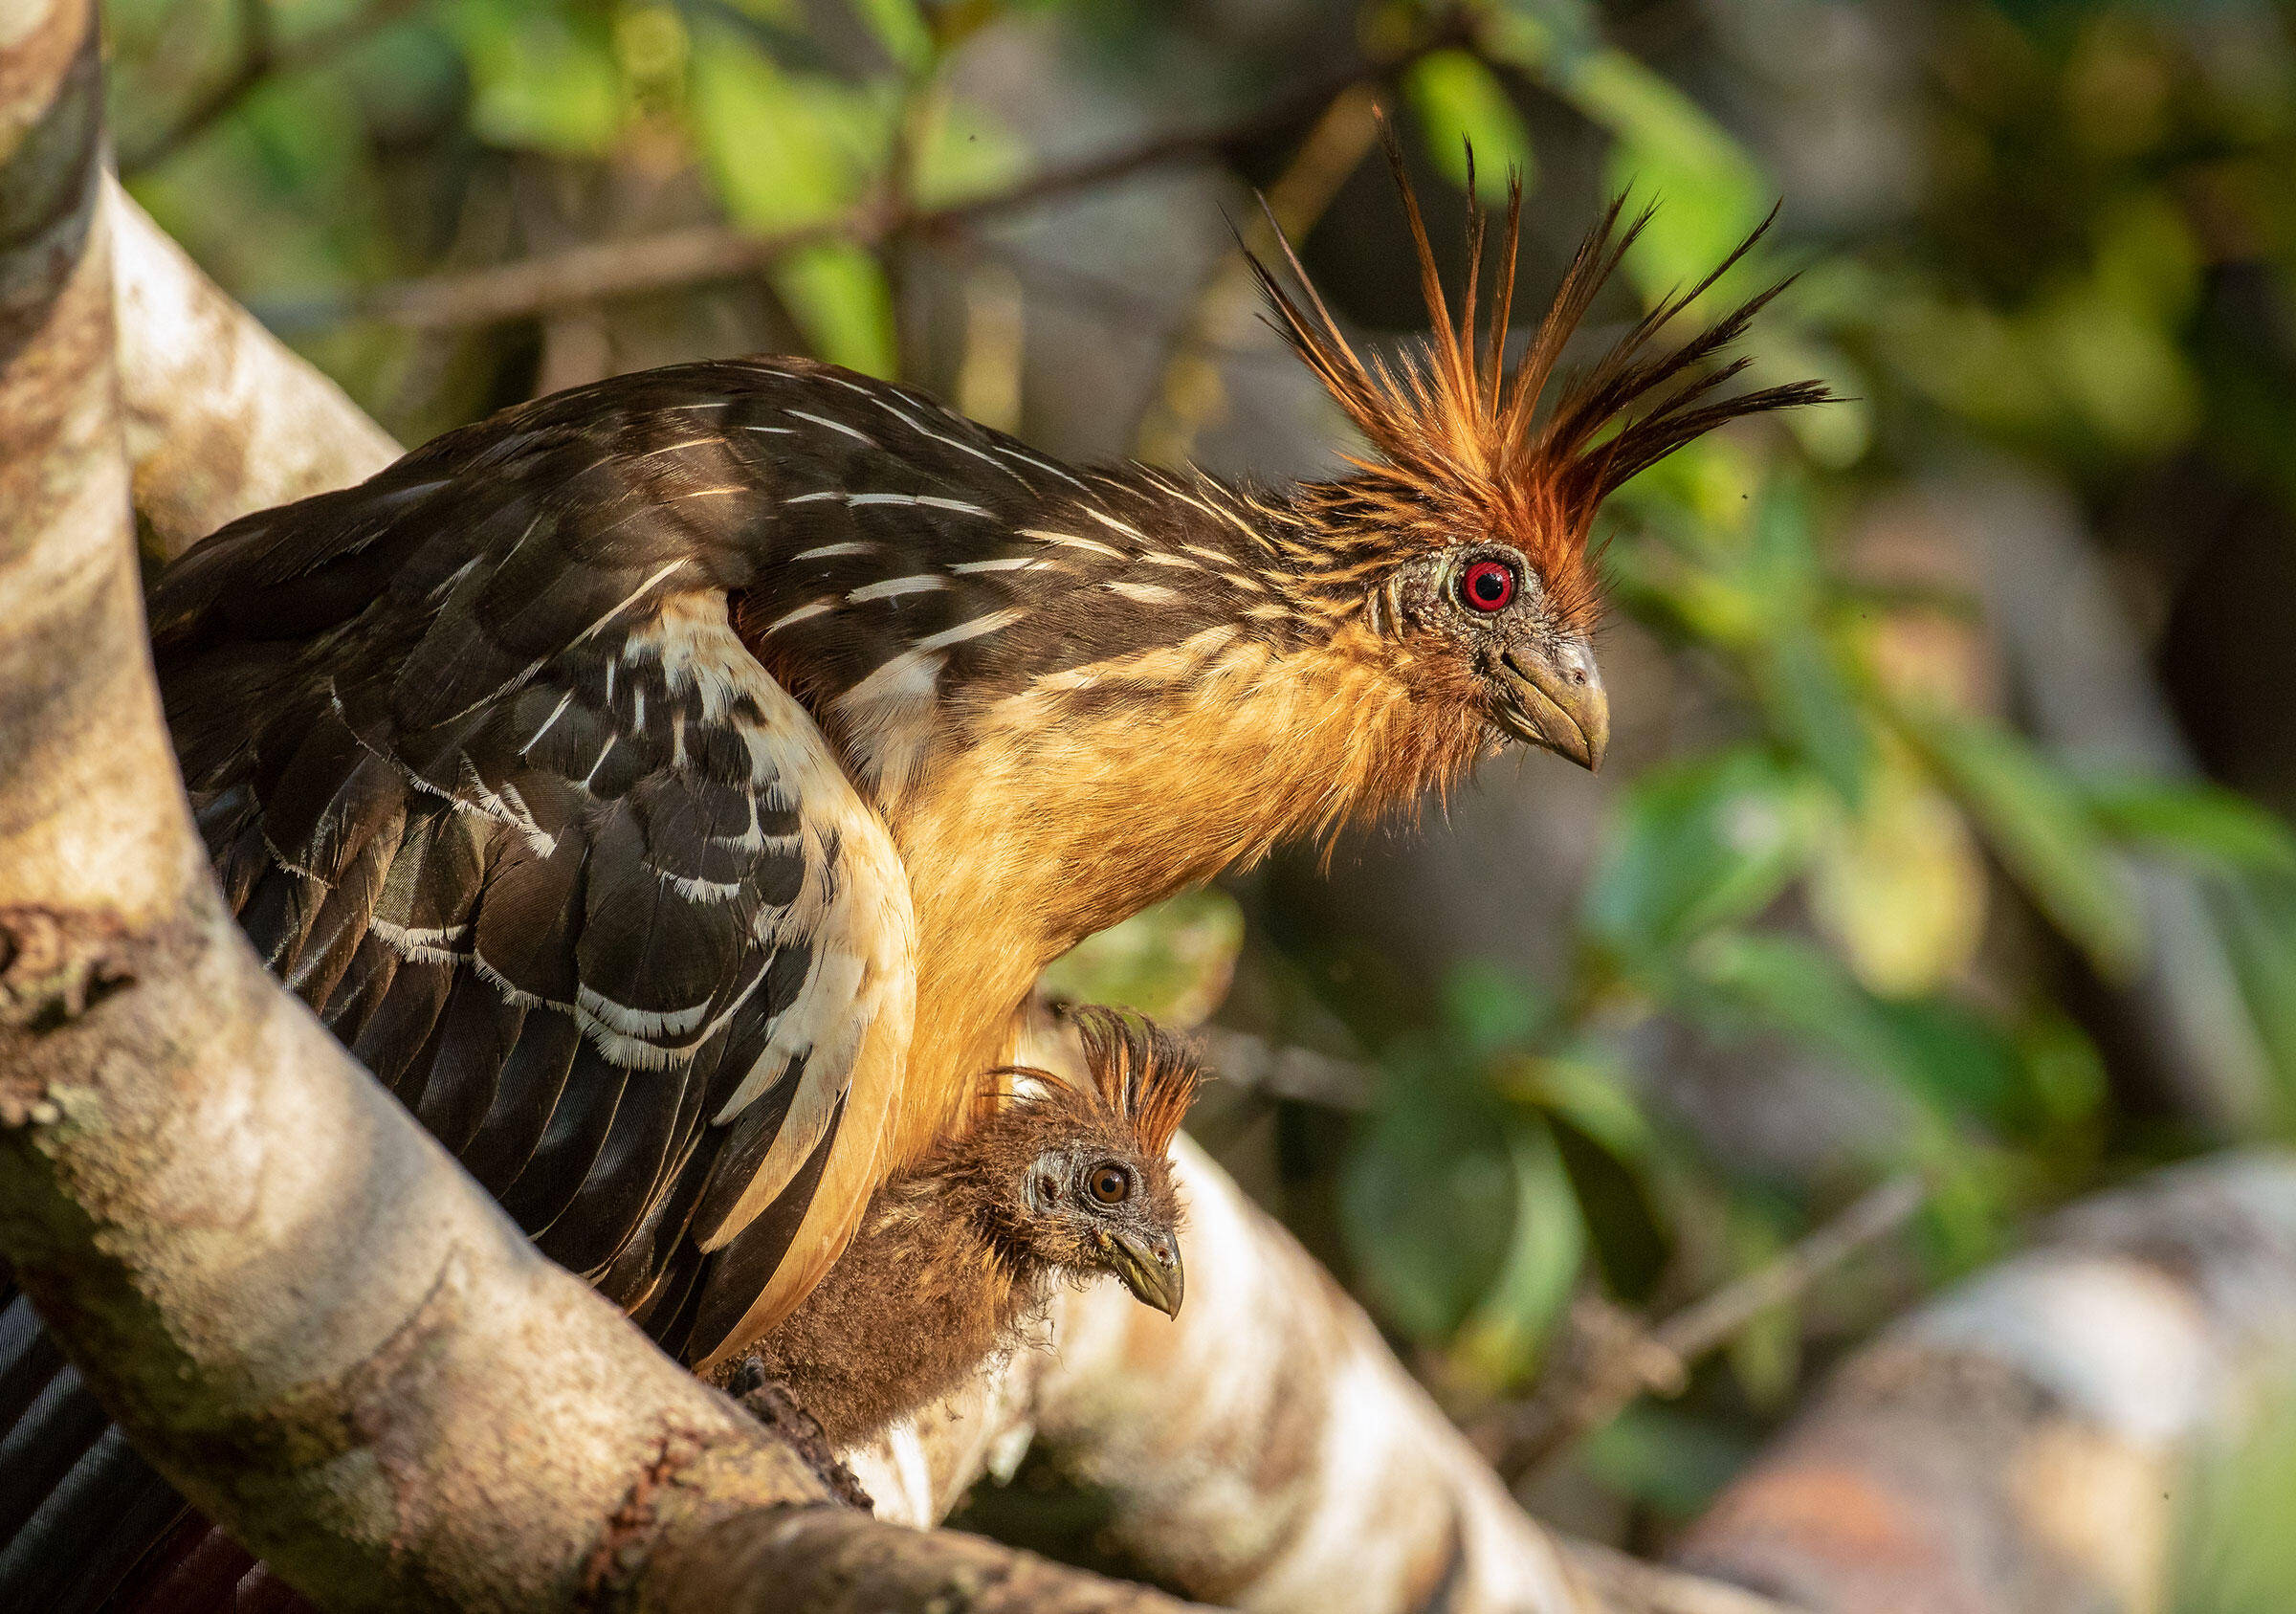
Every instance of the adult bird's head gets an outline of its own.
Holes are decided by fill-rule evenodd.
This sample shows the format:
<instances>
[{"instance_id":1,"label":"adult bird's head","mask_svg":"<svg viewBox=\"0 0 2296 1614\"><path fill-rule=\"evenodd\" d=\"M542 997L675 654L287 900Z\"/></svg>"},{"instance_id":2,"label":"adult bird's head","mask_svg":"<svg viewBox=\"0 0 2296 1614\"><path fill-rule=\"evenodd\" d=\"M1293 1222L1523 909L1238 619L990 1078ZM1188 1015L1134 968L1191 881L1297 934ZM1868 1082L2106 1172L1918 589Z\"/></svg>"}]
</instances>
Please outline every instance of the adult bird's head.
<instances>
[{"instance_id":1,"label":"adult bird's head","mask_svg":"<svg viewBox=\"0 0 2296 1614\"><path fill-rule=\"evenodd\" d=\"M1307 610L1336 622L1356 622L1389 644L1427 703L1463 709L1490 738L1522 740L1596 768L1609 740L1609 708L1591 642L1601 598L1589 539L1600 503L1624 481L1707 431L1734 418L1826 400L1822 385L1800 382L1716 397L1749 361L1709 365L1783 286L1766 289L1679 343L1659 345L1679 316L1746 255L1769 226L1766 222L1700 282L1660 302L1587 367L1558 377L1563 349L1650 217L1647 210L1622 226L1623 202L1614 203L1579 247L1550 306L1511 374L1505 367L1523 198L1512 183L1487 320L1479 326L1477 279L1487 254L1488 217L1469 197L1467 280L1455 314L1442 284L1425 226L1391 132L1385 141L1413 237L1432 331L1422 349L1395 363L1359 357L1286 243L1297 298L1261 262L1252 263L1274 323L1359 431L1370 452L1353 457L1354 475L1299 489L1288 543Z\"/></svg>"},{"instance_id":2,"label":"adult bird's head","mask_svg":"<svg viewBox=\"0 0 2296 1614\"><path fill-rule=\"evenodd\" d=\"M997 1193L999 1236L1023 1267L1080 1280L1103 1274L1116 1277L1144 1304L1176 1316L1184 1293L1179 1242L1181 1207L1167 1153L1200 1081L1200 1067L1177 1041L1153 1026L1101 1008L1069 1010L1082 1039L1088 1081L1074 1085L1042 1071L1019 1068L1005 1072L1004 1103L977 1128L965 1145Z\"/></svg>"}]
</instances>

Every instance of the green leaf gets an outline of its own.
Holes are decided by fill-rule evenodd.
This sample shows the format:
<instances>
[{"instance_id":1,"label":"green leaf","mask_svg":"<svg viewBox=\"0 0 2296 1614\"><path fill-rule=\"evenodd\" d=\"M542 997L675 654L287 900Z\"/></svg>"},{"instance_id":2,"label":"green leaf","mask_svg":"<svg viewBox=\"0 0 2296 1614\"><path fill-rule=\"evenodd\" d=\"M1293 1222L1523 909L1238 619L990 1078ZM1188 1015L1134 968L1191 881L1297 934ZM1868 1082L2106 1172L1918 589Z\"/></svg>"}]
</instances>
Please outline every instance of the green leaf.
<instances>
[{"instance_id":1,"label":"green leaf","mask_svg":"<svg viewBox=\"0 0 2296 1614\"><path fill-rule=\"evenodd\" d=\"M1801 1330L1799 1297L1792 1297L1759 1310L1730 1337L1725 1347L1732 1373L1751 1405L1773 1413L1781 1408L1791 1395L1801 1367ZM1743 1201L1731 1208L1724 1233L1733 1270L1738 1274L1750 1273L1777 1258L1784 1249L1784 1233L1775 1218L1757 1204Z\"/></svg>"},{"instance_id":2,"label":"green leaf","mask_svg":"<svg viewBox=\"0 0 2296 1614\"><path fill-rule=\"evenodd\" d=\"M1617 1160L1631 1164L1648 1161L1657 1145L1656 1137L1617 1060L1592 1048L1581 1048L1565 1053L1521 1060L1508 1074L1504 1090L1574 1126Z\"/></svg>"},{"instance_id":3,"label":"green leaf","mask_svg":"<svg viewBox=\"0 0 2296 1614\"><path fill-rule=\"evenodd\" d=\"M496 144L580 156L603 153L619 134L627 109L622 77L615 59L611 34L604 11L577 10L521 0L464 0L446 12L446 22L461 44L473 84L472 123L480 138Z\"/></svg>"},{"instance_id":4,"label":"green leaf","mask_svg":"<svg viewBox=\"0 0 2296 1614\"><path fill-rule=\"evenodd\" d=\"M2255 878L2227 883L2209 893L2248 1011L2281 1081L2283 1127L2296 1120L2296 884L2273 878Z\"/></svg>"},{"instance_id":5,"label":"green leaf","mask_svg":"<svg viewBox=\"0 0 2296 1614\"><path fill-rule=\"evenodd\" d=\"M2296 1369L2285 1349L2266 1353L2237 1381L2241 1413L2204 1429L2184 1460L2177 1490L2168 1606L2173 1614L2272 1614L2296 1606Z\"/></svg>"},{"instance_id":6,"label":"green leaf","mask_svg":"<svg viewBox=\"0 0 2296 1614\"><path fill-rule=\"evenodd\" d=\"M1751 1029L1781 1030L1803 1042L1833 1051L1854 1068L1888 1080L1918 1096L1933 1096L1919 1056L1909 1048L1899 1027L1834 957L1807 942L1788 937L1726 935L1708 938L1693 953L1691 962L1698 984L1707 990L1709 1011L1727 1009L1745 1017Z\"/></svg>"},{"instance_id":7,"label":"green leaf","mask_svg":"<svg viewBox=\"0 0 2296 1614\"><path fill-rule=\"evenodd\" d=\"M732 219L745 228L766 234L829 222L853 204L883 161L890 138L890 107L885 96L817 75L785 72L752 42L720 25L697 29L690 75L690 105L698 144Z\"/></svg>"},{"instance_id":8,"label":"green leaf","mask_svg":"<svg viewBox=\"0 0 2296 1614\"><path fill-rule=\"evenodd\" d=\"M1501 81L1482 60L1465 50L1443 50L1420 57L1404 75L1402 88L1421 127L1429 160L1452 184L1465 189L1468 180L1467 147L1472 145L1476 192L1487 203L1505 202L1511 172L1519 175L1527 191L1535 179L1535 156L1527 127Z\"/></svg>"},{"instance_id":9,"label":"green leaf","mask_svg":"<svg viewBox=\"0 0 2296 1614\"><path fill-rule=\"evenodd\" d=\"M1360 1130L1341 1179L1339 1215L1364 1293L1389 1320L1410 1337L1431 1342L1446 1339L1492 1286L1508 1260L1515 1217L1516 1168L1505 1141L1508 1120L1503 1108L1431 1049L1421 1047L1393 1050L1379 1107Z\"/></svg>"},{"instance_id":10,"label":"green leaf","mask_svg":"<svg viewBox=\"0 0 2296 1614\"><path fill-rule=\"evenodd\" d=\"M1705 1511L1753 1454L1749 1442L1732 1431L1673 1408L1645 1404L1629 1406L1606 1426L1592 1433L1580 1448L1578 1464L1598 1483L1614 1493L1645 1504L1666 1517L1686 1520Z\"/></svg>"},{"instance_id":11,"label":"green leaf","mask_svg":"<svg viewBox=\"0 0 2296 1614\"><path fill-rule=\"evenodd\" d=\"M1454 1355L1467 1369L1494 1387L1519 1382L1535 1368L1543 1345L1569 1302L1587 1251L1587 1228L1553 1133L1544 1123L1517 1124L1508 1134L1507 1162L1512 1185L1512 1233L1496 1279L1463 1325L1454 1343Z\"/></svg>"},{"instance_id":12,"label":"green leaf","mask_svg":"<svg viewBox=\"0 0 2296 1614\"><path fill-rule=\"evenodd\" d=\"M1663 965L1669 951L1721 925L1754 916L1777 896L1804 864L1812 845L1815 821L1808 793L1791 772L1755 749L1738 749L1708 761L1656 771L1636 783L1617 819L1589 886L1583 914L1590 936L1627 958Z\"/></svg>"},{"instance_id":13,"label":"green leaf","mask_svg":"<svg viewBox=\"0 0 2296 1614\"><path fill-rule=\"evenodd\" d=\"M912 203L922 208L952 206L1003 190L1016 183L1027 167L1028 150L1004 124L983 109L955 96L937 97L917 137L911 178Z\"/></svg>"},{"instance_id":14,"label":"green leaf","mask_svg":"<svg viewBox=\"0 0 2296 1614\"><path fill-rule=\"evenodd\" d=\"M1218 1008L1229 986L1244 939L1245 919L1234 899L1217 889L1205 889L1181 895L1139 913L1078 944L1043 972L1044 988L1069 1000L1132 1007L1172 1026L1199 1025Z\"/></svg>"},{"instance_id":15,"label":"green leaf","mask_svg":"<svg viewBox=\"0 0 2296 1614\"><path fill-rule=\"evenodd\" d=\"M2108 978L2127 979L2138 965L2145 941L2141 916L2096 822L2074 781L2008 731L1944 710L1905 705L1897 712L1901 724L1980 829L2002 862L2055 926Z\"/></svg>"},{"instance_id":16,"label":"green leaf","mask_svg":"<svg viewBox=\"0 0 2296 1614\"><path fill-rule=\"evenodd\" d=\"M1831 1051L1850 1067L1886 1082L1938 1117L1978 1119L1995 1133L2045 1131L2085 1118L2098 1100L2096 1054L2073 1027L2055 1022L2010 1028L1946 997L1884 998L1864 987L1835 956L1796 937L1727 935L1701 942L1692 961L1708 1011L1742 1016L1750 1028L1782 1031L1808 1046ZM1911 1157L1934 1164L1930 1146L1953 1147L1941 1139L1912 1140Z\"/></svg>"},{"instance_id":17,"label":"green leaf","mask_svg":"<svg viewBox=\"0 0 2296 1614\"><path fill-rule=\"evenodd\" d=\"M931 63L935 49L932 30L915 0L852 0L853 8L896 65L914 75Z\"/></svg>"},{"instance_id":18,"label":"green leaf","mask_svg":"<svg viewBox=\"0 0 2296 1614\"><path fill-rule=\"evenodd\" d=\"M1857 703L1832 646L1817 632L1802 626L1783 631L1769 644L1756 676L1763 706L1773 731L1823 779L1854 812L1864 807L1876 756L1866 717Z\"/></svg>"},{"instance_id":19,"label":"green leaf","mask_svg":"<svg viewBox=\"0 0 2296 1614\"><path fill-rule=\"evenodd\" d=\"M2201 782L2146 777L2084 780L2083 786L2098 822L2112 835L2241 871L2296 874L2296 834L2285 820L2252 800L2227 788Z\"/></svg>"},{"instance_id":20,"label":"green leaf","mask_svg":"<svg viewBox=\"0 0 2296 1614\"><path fill-rule=\"evenodd\" d=\"M1447 973L1443 984L1444 1021L1457 1044L1469 1058L1481 1059L1507 1049L1520 1049L1532 1040L1548 1018L1552 1007L1537 989L1519 973L1483 960L1462 962Z\"/></svg>"},{"instance_id":21,"label":"green leaf","mask_svg":"<svg viewBox=\"0 0 2296 1614\"><path fill-rule=\"evenodd\" d=\"M830 242L790 254L775 265L770 278L817 356L864 373L890 378L897 373L898 360L892 292L882 266L872 253L852 243Z\"/></svg>"},{"instance_id":22,"label":"green leaf","mask_svg":"<svg viewBox=\"0 0 2296 1614\"><path fill-rule=\"evenodd\" d=\"M1621 49L1601 49L1574 59L1557 85L1563 95L1619 140L1609 163L1612 186L1657 204L1657 211L1627 260L1626 268L1647 298L1655 299L1706 276L1760 222L1775 189L1747 151L1676 87Z\"/></svg>"}]
</instances>

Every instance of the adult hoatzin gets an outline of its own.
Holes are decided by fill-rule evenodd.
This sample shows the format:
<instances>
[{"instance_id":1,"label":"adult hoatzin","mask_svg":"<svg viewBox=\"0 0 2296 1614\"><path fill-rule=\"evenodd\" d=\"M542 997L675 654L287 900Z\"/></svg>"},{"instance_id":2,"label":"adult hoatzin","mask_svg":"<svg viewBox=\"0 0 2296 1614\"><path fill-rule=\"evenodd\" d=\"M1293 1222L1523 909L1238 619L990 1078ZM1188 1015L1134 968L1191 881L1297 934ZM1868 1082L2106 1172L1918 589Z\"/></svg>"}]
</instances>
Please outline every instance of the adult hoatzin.
<instances>
[{"instance_id":1,"label":"adult hoatzin","mask_svg":"<svg viewBox=\"0 0 2296 1614\"><path fill-rule=\"evenodd\" d=\"M1669 349L1661 335L1706 283L1662 304L1558 388L1560 352L1635 232L1612 212L1578 252L1511 379L1501 374L1520 199L1510 210L1486 329L1472 274L1455 317L1405 189L1434 333L1424 354L1395 366L1358 357L1312 289L1297 299L1260 271L1274 321L1365 439L1348 476L1259 490L1136 465L1061 466L909 390L801 359L710 363L629 376L544 399L440 437L362 485L233 522L173 565L151 602L157 665L185 774L230 900L270 963L562 1263L585 1273L697 1367L714 1367L789 1312L844 1248L874 1186L968 1117L986 1072L1010 1060L1018 1010L1040 967L1080 938L1284 840L1411 802L1513 738L1596 764L1609 721L1590 642L1598 597L1586 542L1600 501L1624 479L1722 421L1820 397L1808 385L1717 396L1738 365L1707 366L1767 298L1761 297ZM75 1473L86 1428L36 1448L32 1485L0 1472L0 1590L23 1560L91 1550L40 1492ZM0 1417L60 1395L24 1319L13 1379L0 1329Z\"/></svg>"}]
</instances>

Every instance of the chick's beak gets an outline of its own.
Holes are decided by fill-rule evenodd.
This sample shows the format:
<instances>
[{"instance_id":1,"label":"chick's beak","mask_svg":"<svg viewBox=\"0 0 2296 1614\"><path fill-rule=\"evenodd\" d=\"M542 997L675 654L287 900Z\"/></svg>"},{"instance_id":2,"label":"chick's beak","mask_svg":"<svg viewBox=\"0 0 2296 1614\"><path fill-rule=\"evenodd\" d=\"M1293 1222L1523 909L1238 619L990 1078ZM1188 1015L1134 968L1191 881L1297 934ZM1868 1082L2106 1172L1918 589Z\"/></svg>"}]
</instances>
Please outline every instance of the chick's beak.
<instances>
[{"instance_id":1,"label":"chick's beak","mask_svg":"<svg viewBox=\"0 0 2296 1614\"><path fill-rule=\"evenodd\" d=\"M1589 646L1575 638L1549 652L1529 645L1510 650L1502 657L1504 668L1500 720L1516 737L1551 750L1593 771L1599 767L1609 739L1609 714L1606 695Z\"/></svg>"},{"instance_id":2,"label":"chick's beak","mask_svg":"<svg viewBox=\"0 0 2296 1614\"><path fill-rule=\"evenodd\" d=\"M1169 1316L1177 1316L1184 1293L1183 1271L1176 1240L1167 1232L1148 1233L1125 1230L1101 1232L1098 1239L1111 1270L1140 1301Z\"/></svg>"}]
</instances>

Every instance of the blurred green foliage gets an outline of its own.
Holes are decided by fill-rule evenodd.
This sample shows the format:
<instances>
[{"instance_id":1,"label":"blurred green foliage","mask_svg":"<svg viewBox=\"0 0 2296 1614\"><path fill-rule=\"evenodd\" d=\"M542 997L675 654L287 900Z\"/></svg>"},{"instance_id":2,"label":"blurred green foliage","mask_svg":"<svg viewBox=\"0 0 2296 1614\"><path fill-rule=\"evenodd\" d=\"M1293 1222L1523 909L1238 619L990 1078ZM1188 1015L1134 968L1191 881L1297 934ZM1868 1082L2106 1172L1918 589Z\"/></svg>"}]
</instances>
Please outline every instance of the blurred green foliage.
<instances>
[{"instance_id":1,"label":"blurred green foliage","mask_svg":"<svg viewBox=\"0 0 2296 1614\"><path fill-rule=\"evenodd\" d=\"M2285 1361L2254 1365L2249 1390L2257 1404L2240 1439L2215 1441L2194 1455L2179 1482L2178 1538L2173 1551L2172 1586L2163 1605L2174 1614L2262 1614L2285 1608L2296 1581L2296 1378Z\"/></svg>"},{"instance_id":2,"label":"blurred green foliage","mask_svg":"<svg viewBox=\"0 0 2296 1614\"><path fill-rule=\"evenodd\" d=\"M1711 719L1618 786L1576 907L1533 918L1570 933L1554 980L1463 966L1435 1002L1393 1003L1249 941L1245 978L1292 984L1386 1072L1378 1103L1336 1150L1330 1129L1292 1128L1287 1171L1326 1186L1352 1283L1449 1388L1506 1394L1538 1372L1575 1291L1596 1284L1633 1303L1677 1303L1756 1265L1865 1182L1910 1166L1931 1183L1913 1283L1937 1281L1997 1252L2024 1218L2065 1195L2207 1139L2142 1095L2096 1007L2145 971L2152 938L2139 870L2190 873L2275 1086L2259 1135L2296 1134L2296 843L2281 816L2234 790L2059 754L2013 722L1967 578L1892 580L1857 553L1878 498L1986 453L2017 455L2096 515L2139 602L2207 582L2200 561L2150 540L2185 505L2239 496L2286 524L2296 495L2296 44L2282 6L1957 0L1668 6L1567 0L1343 0L1225 8L969 0L108 0L115 131L133 188L166 228L403 434L419 436L526 394L537 378L535 323L438 334L347 316L376 285L718 218L762 237L816 230L763 276L783 339L882 375L923 369L885 220L1013 189L1048 170L998 97L961 93L966 54L1036 41L1025 85L1071 112L1153 82L1159 127L1237 129L1218 149L1268 179L1269 136L1247 116L1349 59L1392 81L1416 159L1435 181L1502 196L1510 169L1532 188L1533 260L1555 263L1610 191L1660 204L1627 265L1645 305L1703 274L1788 194L1782 230L1690 316L1799 269L1750 348L1755 381L1821 374L1845 402L1699 444L1636 481L1615 504L1607 561L1617 606L1708 695ZM1794 1182L1733 1162L1650 1094L1652 1031L1816 1059L1882 1107L1843 1168ZM1790 1394L1818 1321L1790 1306L1764 1317L1680 1409L1640 1408L1588 1444L1583 1472L1667 1518L1692 1511ZM1796 65L1832 37L1866 41L1864 126L1898 143L1899 199L1799 210L1759 112L1829 88ZM1120 927L1060 966L1056 986L1196 1020L1218 1004L1243 940L1241 909L1212 894ZM2296 1606L2285 1562L2263 1592L2186 1592L2182 1609Z\"/></svg>"}]
</instances>

